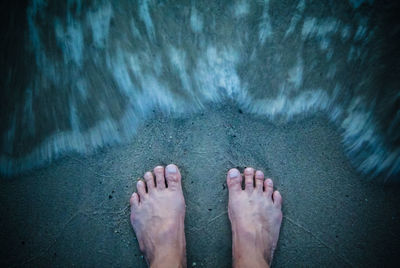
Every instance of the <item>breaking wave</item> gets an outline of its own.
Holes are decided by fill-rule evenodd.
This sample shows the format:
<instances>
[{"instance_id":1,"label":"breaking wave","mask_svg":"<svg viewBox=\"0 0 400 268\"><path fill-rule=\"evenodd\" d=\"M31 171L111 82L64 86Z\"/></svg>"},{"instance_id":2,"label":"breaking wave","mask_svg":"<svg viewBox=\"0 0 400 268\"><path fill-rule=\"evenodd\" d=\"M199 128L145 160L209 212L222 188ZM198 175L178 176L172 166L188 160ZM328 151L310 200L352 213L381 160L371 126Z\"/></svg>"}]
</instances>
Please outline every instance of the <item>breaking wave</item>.
<instances>
[{"instance_id":1,"label":"breaking wave","mask_svg":"<svg viewBox=\"0 0 400 268\"><path fill-rule=\"evenodd\" d=\"M245 112L264 116L273 121L277 119L288 121L297 116L309 116L317 112L323 112L340 128L347 153L358 171L388 180L397 178L400 172L400 105L398 49L400 28L392 27L396 8L371 1L333 1L328 6L320 1L301 0L283 4L279 1L154 1L150 0L130 1L71 0L64 3L57 1L32 0L25 8L13 4L3 4L4 30L8 34L1 40L1 49L6 53L1 68L5 78L1 82L0 172L4 175L14 175L49 162L69 152L88 153L100 147L125 141L132 137L139 126L156 109L168 115L177 116L200 111L209 104L221 104L228 100L233 101Z\"/></svg>"}]
</instances>

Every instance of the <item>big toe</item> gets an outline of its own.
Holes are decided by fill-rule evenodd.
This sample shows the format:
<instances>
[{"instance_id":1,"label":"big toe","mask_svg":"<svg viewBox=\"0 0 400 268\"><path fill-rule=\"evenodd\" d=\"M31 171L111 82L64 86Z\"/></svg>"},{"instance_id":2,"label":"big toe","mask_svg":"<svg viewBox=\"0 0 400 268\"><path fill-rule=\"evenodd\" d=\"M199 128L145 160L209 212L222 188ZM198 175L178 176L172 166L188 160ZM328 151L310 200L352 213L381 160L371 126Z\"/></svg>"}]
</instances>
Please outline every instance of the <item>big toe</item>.
<instances>
[{"instance_id":1,"label":"big toe","mask_svg":"<svg viewBox=\"0 0 400 268\"><path fill-rule=\"evenodd\" d=\"M181 175L179 170L177 166L173 164L169 164L166 168L165 171L165 175L167 182L168 188L173 189L171 190L178 189L179 189L181 185Z\"/></svg>"},{"instance_id":2,"label":"big toe","mask_svg":"<svg viewBox=\"0 0 400 268\"><path fill-rule=\"evenodd\" d=\"M241 183L242 185L242 176L239 171L235 168L228 170L227 179L227 185L229 190L237 191L242 190Z\"/></svg>"}]
</instances>

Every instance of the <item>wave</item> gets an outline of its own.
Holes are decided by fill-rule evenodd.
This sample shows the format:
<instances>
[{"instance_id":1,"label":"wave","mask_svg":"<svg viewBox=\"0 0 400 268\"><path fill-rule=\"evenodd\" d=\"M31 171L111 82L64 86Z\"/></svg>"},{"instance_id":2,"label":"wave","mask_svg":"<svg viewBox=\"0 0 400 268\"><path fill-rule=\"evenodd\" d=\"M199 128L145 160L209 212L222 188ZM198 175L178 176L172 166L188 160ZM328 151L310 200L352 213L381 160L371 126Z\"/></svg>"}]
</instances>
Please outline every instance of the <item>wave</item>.
<instances>
[{"instance_id":1,"label":"wave","mask_svg":"<svg viewBox=\"0 0 400 268\"><path fill-rule=\"evenodd\" d=\"M264 116L272 121L281 120L288 122L298 116L310 116L317 112L324 112L340 130L347 153L359 172L394 181L400 173L400 134L398 128L400 121L400 105L399 78L395 76L400 67L393 55L398 55L399 29L391 27L396 17L394 4L382 6L372 1L331 2L328 7L322 3L302 0L285 4L278 1L220 1L216 3L192 1L88 1L72 0L62 3L40 0L33 0L24 8L8 3L2 10L7 10L5 29L9 33L0 46L6 55L2 70L6 77L1 83L2 92L0 166L1 175L12 176L48 163L68 153L75 152L86 154L102 147L130 140L142 122L150 117L154 109L171 116L183 116L203 110L210 104L223 104L226 100L233 101L245 112ZM25 23L18 23L23 16Z\"/></svg>"}]
</instances>

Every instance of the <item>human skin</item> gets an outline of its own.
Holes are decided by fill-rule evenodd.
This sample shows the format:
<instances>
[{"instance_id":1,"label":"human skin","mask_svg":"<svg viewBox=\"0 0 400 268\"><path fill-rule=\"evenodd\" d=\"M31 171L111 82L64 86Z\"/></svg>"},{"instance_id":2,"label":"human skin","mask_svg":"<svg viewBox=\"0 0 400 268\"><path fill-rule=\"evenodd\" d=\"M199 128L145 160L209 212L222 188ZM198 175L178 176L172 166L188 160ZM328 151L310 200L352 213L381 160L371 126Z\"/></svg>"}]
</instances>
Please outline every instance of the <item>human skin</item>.
<instances>
[{"instance_id":1,"label":"human skin","mask_svg":"<svg viewBox=\"0 0 400 268\"><path fill-rule=\"evenodd\" d=\"M145 172L144 180L139 180L137 184L137 192L133 193L130 199L131 211L130 219L141 249L150 267L186 267L186 243L184 230L185 202L182 190L182 178L178 166L171 164L165 168L161 166L156 166L152 172ZM281 209L282 198L279 192L273 190L273 184L271 179L265 179L262 171L246 168L244 172L244 189L241 188L243 177L237 169L230 169L227 175L227 182L229 193L228 213L232 228L232 251L234 267L269 267L278 241L282 215Z\"/></svg>"}]
</instances>

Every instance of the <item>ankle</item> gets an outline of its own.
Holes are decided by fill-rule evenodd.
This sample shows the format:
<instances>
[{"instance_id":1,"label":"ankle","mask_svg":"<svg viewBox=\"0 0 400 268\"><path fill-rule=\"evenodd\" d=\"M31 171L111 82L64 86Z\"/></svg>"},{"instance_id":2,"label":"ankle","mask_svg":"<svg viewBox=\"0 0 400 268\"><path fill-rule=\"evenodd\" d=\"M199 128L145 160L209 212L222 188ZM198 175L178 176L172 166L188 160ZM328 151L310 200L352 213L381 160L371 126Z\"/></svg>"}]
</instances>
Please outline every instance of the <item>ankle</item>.
<instances>
[{"instance_id":1,"label":"ankle","mask_svg":"<svg viewBox=\"0 0 400 268\"><path fill-rule=\"evenodd\" d=\"M182 268L186 267L186 256L179 253L172 252L168 252L157 256L151 261L149 261L149 267L152 268L160 268L158 267L167 268Z\"/></svg>"},{"instance_id":2,"label":"ankle","mask_svg":"<svg viewBox=\"0 0 400 268\"><path fill-rule=\"evenodd\" d=\"M254 234L246 232L233 232L233 246L232 250L233 262L233 267L237 268L244 267L270 267L271 260L268 256L268 254L266 254L269 250L264 247L260 242Z\"/></svg>"},{"instance_id":3,"label":"ankle","mask_svg":"<svg viewBox=\"0 0 400 268\"><path fill-rule=\"evenodd\" d=\"M242 245L244 246L238 247L239 246L234 246L232 253L233 257L233 267L236 268L243 268L250 267L254 268L263 267L269 267L270 261L269 259L265 258L264 253L260 252L258 248L254 248L250 246Z\"/></svg>"},{"instance_id":4,"label":"ankle","mask_svg":"<svg viewBox=\"0 0 400 268\"><path fill-rule=\"evenodd\" d=\"M234 257L233 263L233 267L236 268L269 268L270 266L263 258L259 258L255 259L249 258L245 257L247 258L235 259Z\"/></svg>"},{"instance_id":5,"label":"ankle","mask_svg":"<svg viewBox=\"0 0 400 268\"><path fill-rule=\"evenodd\" d=\"M183 238L181 237L174 243L170 243L162 245L159 244L157 248L154 251L154 255L149 258L148 261L149 267L155 267L153 268L162 267L186 267L186 245L184 235Z\"/></svg>"}]
</instances>

